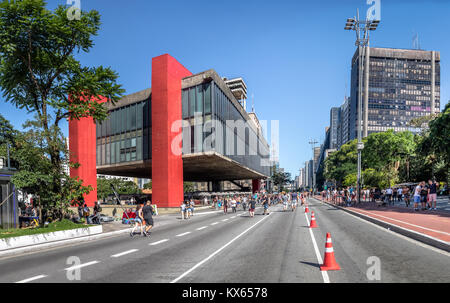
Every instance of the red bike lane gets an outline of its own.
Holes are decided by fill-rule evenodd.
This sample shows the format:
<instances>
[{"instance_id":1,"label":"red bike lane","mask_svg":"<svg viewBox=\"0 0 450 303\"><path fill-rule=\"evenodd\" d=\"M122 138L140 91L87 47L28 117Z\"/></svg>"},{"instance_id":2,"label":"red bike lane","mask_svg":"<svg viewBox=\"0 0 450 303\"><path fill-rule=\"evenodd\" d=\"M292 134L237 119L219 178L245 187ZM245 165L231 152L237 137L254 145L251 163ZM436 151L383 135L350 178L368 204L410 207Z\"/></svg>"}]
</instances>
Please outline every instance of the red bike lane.
<instances>
[{"instance_id":1,"label":"red bike lane","mask_svg":"<svg viewBox=\"0 0 450 303\"><path fill-rule=\"evenodd\" d=\"M377 220L422 234L450 244L450 213L443 211L426 210L417 212L410 208L399 206L378 206L371 202L362 202L361 205L345 207L345 209L370 217ZM330 201L323 201L322 196L315 196L316 199L333 205L335 204Z\"/></svg>"}]
</instances>

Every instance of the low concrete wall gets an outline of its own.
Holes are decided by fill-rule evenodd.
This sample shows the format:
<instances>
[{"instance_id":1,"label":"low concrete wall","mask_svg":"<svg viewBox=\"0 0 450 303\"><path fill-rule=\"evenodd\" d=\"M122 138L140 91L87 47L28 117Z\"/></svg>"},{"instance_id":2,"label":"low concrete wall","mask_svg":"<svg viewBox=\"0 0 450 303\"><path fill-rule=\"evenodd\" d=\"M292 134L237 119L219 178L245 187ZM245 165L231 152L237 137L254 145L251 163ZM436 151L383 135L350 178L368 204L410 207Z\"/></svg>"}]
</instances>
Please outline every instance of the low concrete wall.
<instances>
[{"instance_id":1,"label":"low concrete wall","mask_svg":"<svg viewBox=\"0 0 450 303\"><path fill-rule=\"evenodd\" d=\"M53 242L63 240L93 235L102 233L103 229L101 225L96 226L60 231L24 236L17 237L5 238L0 239L0 251L5 251L5 250L23 247Z\"/></svg>"}]
</instances>

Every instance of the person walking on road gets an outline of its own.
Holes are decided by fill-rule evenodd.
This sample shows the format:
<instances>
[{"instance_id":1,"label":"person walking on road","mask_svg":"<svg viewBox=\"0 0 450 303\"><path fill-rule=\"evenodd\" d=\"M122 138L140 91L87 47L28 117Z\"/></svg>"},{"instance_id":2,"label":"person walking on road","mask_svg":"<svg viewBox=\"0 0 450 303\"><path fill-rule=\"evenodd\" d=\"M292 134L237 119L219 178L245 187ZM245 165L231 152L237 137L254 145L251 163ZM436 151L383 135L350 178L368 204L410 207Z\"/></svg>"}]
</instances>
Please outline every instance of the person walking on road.
<instances>
[{"instance_id":1,"label":"person walking on road","mask_svg":"<svg viewBox=\"0 0 450 303\"><path fill-rule=\"evenodd\" d=\"M234 197L233 197L230 202L230 205L232 209L232 213L235 213L236 211L237 203Z\"/></svg>"},{"instance_id":2,"label":"person walking on road","mask_svg":"<svg viewBox=\"0 0 450 303\"><path fill-rule=\"evenodd\" d=\"M267 197L266 197L264 198L263 199L264 215L268 215L269 214L268 212L269 206L269 202Z\"/></svg>"},{"instance_id":3,"label":"person walking on road","mask_svg":"<svg viewBox=\"0 0 450 303\"><path fill-rule=\"evenodd\" d=\"M227 214L228 208L228 198L225 198L223 203L224 213L225 214Z\"/></svg>"},{"instance_id":4,"label":"person walking on road","mask_svg":"<svg viewBox=\"0 0 450 303\"><path fill-rule=\"evenodd\" d=\"M141 205L137 205L136 210L135 225L130 233L130 236L133 237L134 235L134 233L138 226L139 228L140 226L140 233L142 236L143 232L143 225L142 225L144 218L143 219L142 209Z\"/></svg>"},{"instance_id":5,"label":"person walking on road","mask_svg":"<svg viewBox=\"0 0 450 303\"><path fill-rule=\"evenodd\" d=\"M152 216L153 214L153 209L151 205L151 201L149 200L148 200L142 210L143 216L145 223L144 237L145 236L149 236L149 232L151 228L152 228L154 224Z\"/></svg>"},{"instance_id":6,"label":"person walking on road","mask_svg":"<svg viewBox=\"0 0 450 303\"><path fill-rule=\"evenodd\" d=\"M194 215L194 211L195 203L194 199L191 198L189 204L190 210L191 212L190 216L193 216Z\"/></svg>"},{"instance_id":7,"label":"person walking on road","mask_svg":"<svg viewBox=\"0 0 450 303\"><path fill-rule=\"evenodd\" d=\"M249 203L249 213L251 218L255 217L254 216L255 209L256 207L256 203L255 199L251 199L251 201Z\"/></svg>"}]
</instances>

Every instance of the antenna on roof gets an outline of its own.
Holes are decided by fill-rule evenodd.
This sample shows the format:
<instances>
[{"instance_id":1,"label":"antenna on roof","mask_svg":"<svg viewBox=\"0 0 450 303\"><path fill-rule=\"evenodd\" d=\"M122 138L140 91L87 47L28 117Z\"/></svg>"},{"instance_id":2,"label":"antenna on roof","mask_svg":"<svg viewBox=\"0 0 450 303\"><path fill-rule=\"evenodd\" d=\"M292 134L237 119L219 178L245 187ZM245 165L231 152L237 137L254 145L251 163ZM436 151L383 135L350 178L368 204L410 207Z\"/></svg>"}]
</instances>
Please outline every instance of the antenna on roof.
<instances>
[{"instance_id":1,"label":"antenna on roof","mask_svg":"<svg viewBox=\"0 0 450 303\"><path fill-rule=\"evenodd\" d=\"M413 35L412 48L415 49L419 50L421 49L420 46L419 37L418 33L415 33L414 37Z\"/></svg>"},{"instance_id":2,"label":"antenna on roof","mask_svg":"<svg viewBox=\"0 0 450 303\"><path fill-rule=\"evenodd\" d=\"M254 113L255 112L254 107L254 95L252 92L252 112Z\"/></svg>"}]
</instances>

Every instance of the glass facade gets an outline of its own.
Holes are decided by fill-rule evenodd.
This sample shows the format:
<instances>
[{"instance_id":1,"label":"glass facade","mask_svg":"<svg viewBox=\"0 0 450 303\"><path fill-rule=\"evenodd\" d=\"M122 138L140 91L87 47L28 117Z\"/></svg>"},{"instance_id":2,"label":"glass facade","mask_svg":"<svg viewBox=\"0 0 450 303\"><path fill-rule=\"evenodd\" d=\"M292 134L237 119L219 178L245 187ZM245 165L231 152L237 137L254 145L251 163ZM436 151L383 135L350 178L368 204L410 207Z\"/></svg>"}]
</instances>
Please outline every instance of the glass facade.
<instances>
[{"instance_id":1,"label":"glass facade","mask_svg":"<svg viewBox=\"0 0 450 303\"><path fill-rule=\"evenodd\" d=\"M415 50L393 50L375 49L375 55L371 55L373 48L371 50L369 76L368 133L390 130L401 131L409 130L414 131L419 130L409 126L409 121L414 118L431 114L432 65L431 52L419 52ZM353 62L352 73L352 79L351 124L352 129L350 139L356 138L356 122L358 87L358 58ZM435 111L439 113L440 105L440 62L436 59L435 64ZM412 56L405 55L410 52Z\"/></svg>"},{"instance_id":2,"label":"glass facade","mask_svg":"<svg viewBox=\"0 0 450 303\"><path fill-rule=\"evenodd\" d=\"M185 124L183 128L183 155L213 151L225 156L249 168L265 175L269 175L269 155L269 148L261 133L257 133L255 127L250 127L242 114L233 103L215 82L211 81L190 87L182 90L182 118ZM107 119L96 127L97 136L97 166L111 165L151 159L151 97L146 100L116 108L110 111Z\"/></svg>"},{"instance_id":3,"label":"glass facade","mask_svg":"<svg viewBox=\"0 0 450 303\"><path fill-rule=\"evenodd\" d=\"M255 129L246 124L247 121L227 96L215 82L211 81L212 82L204 83L188 88L182 90L183 118L189 126L185 126L183 130L183 154L213 151L226 156L258 172L269 175L269 166L263 165L262 159L269 159L269 147L262 139L262 134L258 134Z\"/></svg>"},{"instance_id":4,"label":"glass facade","mask_svg":"<svg viewBox=\"0 0 450 303\"><path fill-rule=\"evenodd\" d=\"M96 160L97 166L151 159L151 113L150 115L151 99L139 102L115 109L110 111L107 119L97 125L96 130L97 143Z\"/></svg>"}]
</instances>

